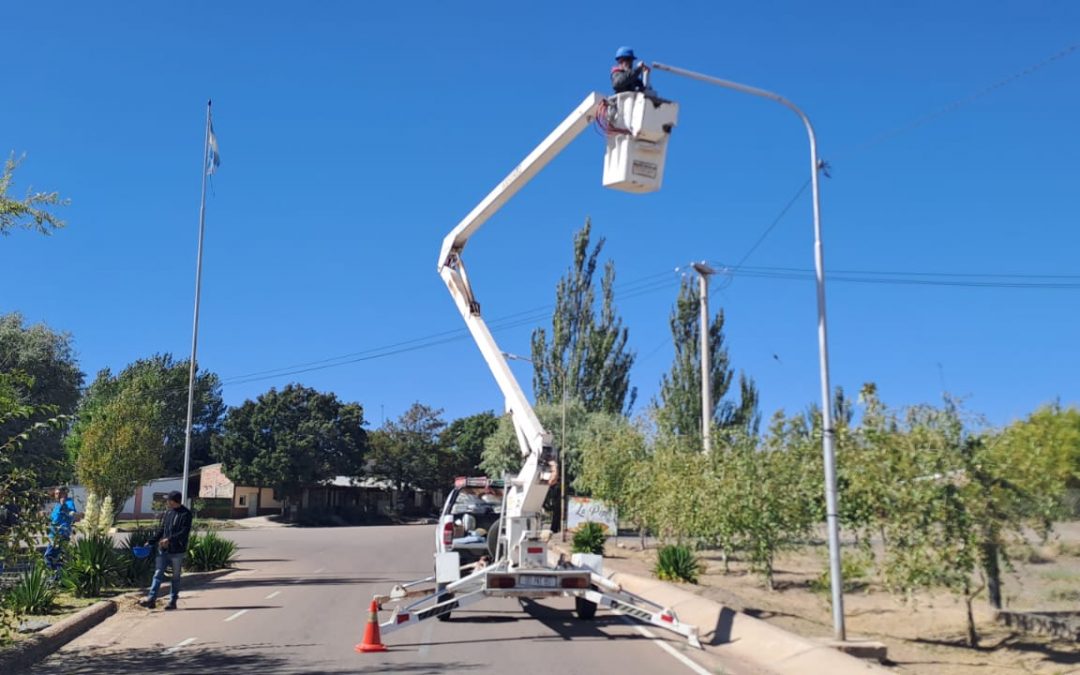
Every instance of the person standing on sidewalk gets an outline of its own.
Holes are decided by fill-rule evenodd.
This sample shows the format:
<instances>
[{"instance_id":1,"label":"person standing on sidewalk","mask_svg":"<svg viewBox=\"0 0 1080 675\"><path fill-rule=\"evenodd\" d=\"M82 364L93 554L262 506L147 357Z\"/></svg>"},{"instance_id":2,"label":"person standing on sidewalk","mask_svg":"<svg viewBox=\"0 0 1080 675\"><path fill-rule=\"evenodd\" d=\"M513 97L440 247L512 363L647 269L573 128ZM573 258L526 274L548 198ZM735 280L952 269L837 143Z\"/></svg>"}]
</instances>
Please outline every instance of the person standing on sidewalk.
<instances>
[{"instance_id":1,"label":"person standing on sidewalk","mask_svg":"<svg viewBox=\"0 0 1080 675\"><path fill-rule=\"evenodd\" d=\"M186 552L192 524L192 513L181 503L182 497L180 491L172 491L167 498L168 509L161 520L152 542L147 542L148 546L156 542L158 550L155 573L147 597L137 604L152 610L156 603L156 599L167 568L172 566L172 574L170 586L170 600L164 609L169 610L176 609L180 589L181 567Z\"/></svg>"}]
</instances>

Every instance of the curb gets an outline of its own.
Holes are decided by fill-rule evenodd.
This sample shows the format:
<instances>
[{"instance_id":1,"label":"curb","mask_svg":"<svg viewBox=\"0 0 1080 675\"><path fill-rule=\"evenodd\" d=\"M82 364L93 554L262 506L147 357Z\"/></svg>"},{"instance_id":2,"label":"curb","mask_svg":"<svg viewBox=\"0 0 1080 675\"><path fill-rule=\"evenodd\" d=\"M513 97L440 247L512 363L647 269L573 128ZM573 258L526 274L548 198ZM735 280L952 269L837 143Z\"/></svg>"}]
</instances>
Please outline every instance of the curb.
<instances>
[{"instance_id":1,"label":"curb","mask_svg":"<svg viewBox=\"0 0 1080 675\"><path fill-rule=\"evenodd\" d=\"M145 593L140 590L119 595L114 599L102 600L59 621L5 650L0 652L0 673L16 673L28 669L101 623L118 611L121 599L137 599ZM184 575L184 589L202 586L217 578L236 571L235 567L220 570L192 573Z\"/></svg>"},{"instance_id":2,"label":"curb","mask_svg":"<svg viewBox=\"0 0 1080 675\"><path fill-rule=\"evenodd\" d=\"M606 565L604 576L630 592L675 611L681 621L698 626L703 649L719 656L727 656L780 675L838 675L891 672L883 667L860 659L778 627L666 582L617 571ZM569 557L569 550L553 545L551 553L564 552Z\"/></svg>"},{"instance_id":3,"label":"curb","mask_svg":"<svg viewBox=\"0 0 1080 675\"><path fill-rule=\"evenodd\" d=\"M117 601L109 599L101 601L67 617L25 640L19 642L9 649L0 654L0 672L17 672L28 668L57 650L69 642L102 622L117 611Z\"/></svg>"}]
</instances>

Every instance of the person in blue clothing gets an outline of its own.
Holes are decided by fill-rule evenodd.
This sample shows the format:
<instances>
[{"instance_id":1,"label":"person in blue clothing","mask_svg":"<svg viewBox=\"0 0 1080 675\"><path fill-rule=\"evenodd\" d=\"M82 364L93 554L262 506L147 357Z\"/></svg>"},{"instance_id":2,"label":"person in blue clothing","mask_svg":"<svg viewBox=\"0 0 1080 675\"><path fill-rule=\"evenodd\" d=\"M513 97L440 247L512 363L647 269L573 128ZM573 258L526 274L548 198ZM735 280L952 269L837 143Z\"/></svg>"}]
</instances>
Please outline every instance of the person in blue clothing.
<instances>
[{"instance_id":1,"label":"person in blue clothing","mask_svg":"<svg viewBox=\"0 0 1080 675\"><path fill-rule=\"evenodd\" d=\"M46 565L54 574L54 579L58 579L63 565L63 552L70 540L75 519L76 511L74 500L69 497L67 488L55 488L54 495L56 501L50 514L49 542L46 548L44 555Z\"/></svg>"}]
</instances>

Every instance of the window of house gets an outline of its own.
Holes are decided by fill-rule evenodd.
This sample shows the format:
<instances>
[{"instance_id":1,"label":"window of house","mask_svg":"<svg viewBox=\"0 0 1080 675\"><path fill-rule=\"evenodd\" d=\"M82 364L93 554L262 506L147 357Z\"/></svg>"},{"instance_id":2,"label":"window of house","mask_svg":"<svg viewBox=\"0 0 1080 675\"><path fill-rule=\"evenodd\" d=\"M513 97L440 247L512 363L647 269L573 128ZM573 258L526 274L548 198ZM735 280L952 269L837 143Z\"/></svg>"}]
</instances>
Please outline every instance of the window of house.
<instances>
[{"instance_id":1,"label":"window of house","mask_svg":"<svg viewBox=\"0 0 1080 675\"><path fill-rule=\"evenodd\" d=\"M248 494L238 495L238 507L248 507Z\"/></svg>"}]
</instances>

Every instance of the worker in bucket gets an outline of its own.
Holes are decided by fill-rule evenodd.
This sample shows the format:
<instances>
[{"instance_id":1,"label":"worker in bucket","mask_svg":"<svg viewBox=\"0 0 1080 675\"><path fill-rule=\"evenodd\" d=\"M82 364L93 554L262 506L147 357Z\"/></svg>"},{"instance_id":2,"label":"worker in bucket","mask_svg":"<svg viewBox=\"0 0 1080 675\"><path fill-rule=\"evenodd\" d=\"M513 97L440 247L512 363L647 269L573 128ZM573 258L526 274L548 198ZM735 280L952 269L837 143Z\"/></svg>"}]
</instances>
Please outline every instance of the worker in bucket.
<instances>
[{"instance_id":1,"label":"worker in bucket","mask_svg":"<svg viewBox=\"0 0 1080 675\"><path fill-rule=\"evenodd\" d=\"M618 48L615 55L616 64L611 70L611 81L615 93L634 92L652 92L644 81L644 75L651 70L643 61L638 61L635 65L635 56L632 48L628 46L623 46Z\"/></svg>"}]
</instances>

